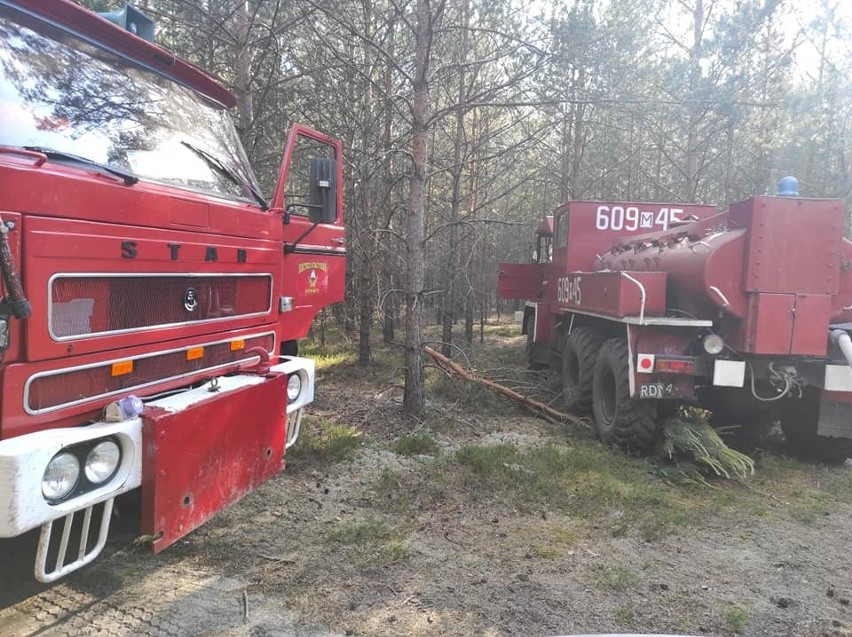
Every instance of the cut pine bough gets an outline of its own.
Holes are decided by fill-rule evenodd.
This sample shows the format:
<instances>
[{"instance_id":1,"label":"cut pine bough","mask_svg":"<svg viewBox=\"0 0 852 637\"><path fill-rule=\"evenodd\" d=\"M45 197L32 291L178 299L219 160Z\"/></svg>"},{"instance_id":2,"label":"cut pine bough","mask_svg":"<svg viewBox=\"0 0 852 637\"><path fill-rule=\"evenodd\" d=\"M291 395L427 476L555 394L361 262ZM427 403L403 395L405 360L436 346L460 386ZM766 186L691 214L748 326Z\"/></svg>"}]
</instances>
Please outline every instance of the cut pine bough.
<instances>
[{"instance_id":1,"label":"cut pine bough","mask_svg":"<svg viewBox=\"0 0 852 637\"><path fill-rule=\"evenodd\" d=\"M668 458L674 460L677 455L684 454L691 456L700 467L718 476L730 479L744 478L754 473L754 461L748 456L727 446L716 431L705 421L695 418L688 419L672 418L661 424L662 449Z\"/></svg>"},{"instance_id":2,"label":"cut pine bough","mask_svg":"<svg viewBox=\"0 0 852 637\"><path fill-rule=\"evenodd\" d=\"M679 418L672 418L660 424L661 451L668 460L675 461L678 456L689 456L703 472L730 479L743 478L754 473L754 462L750 457L727 446L712 427L702 420L694 418L687 420ZM495 382L478 376L460 366L426 345L423 349L436 363L444 371L458 375L467 381L482 385L490 390L520 403L536 415L550 421L568 422L592 429L590 423L586 420L557 410L546 404L528 397Z\"/></svg>"},{"instance_id":3,"label":"cut pine bough","mask_svg":"<svg viewBox=\"0 0 852 637\"><path fill-rule=\"evenodd\" d=\"M511 389L487 379L479 377L463 368L430 347L425 346L424 350L436 363L443 370L457 375L468 381L482 385L499 394L521 403L536 415L552 421L553 420L577 424L587 428L591 428L589 423L582 419L557 410L544 403L522 395Z\"/></svg>"}]
</instances>

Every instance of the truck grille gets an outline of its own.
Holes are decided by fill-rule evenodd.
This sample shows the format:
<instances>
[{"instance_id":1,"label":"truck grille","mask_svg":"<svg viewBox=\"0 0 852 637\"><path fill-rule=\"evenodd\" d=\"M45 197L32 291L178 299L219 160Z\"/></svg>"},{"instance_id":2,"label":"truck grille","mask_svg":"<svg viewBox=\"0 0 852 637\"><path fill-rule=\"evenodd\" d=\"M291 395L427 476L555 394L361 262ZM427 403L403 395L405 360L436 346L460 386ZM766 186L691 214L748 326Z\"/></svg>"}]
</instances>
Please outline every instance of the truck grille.
<instances>
[{"instance_id":1,"label":"truck grille","mask_svg":"<svg viewBox=\"0 0 852 637\"><path fill-rule=\"evenodd\" d=\"M232 366L241 362L256 359L256 355L246 354L248 350L259 347L271 353L274 349L275 341L274 333L264 334L204 344L119 360L113 360L81 367L53 370L34 375L27 382L25 388L25 410L31 414L39 414L115 395L123 395L155 385L186 378Z\"/></svg>"},{"instance_id":2,"label":"truck grille","mask_svg":"<svg viewBox=\"0 0 852 637\"><path fill-rule=\"evenodd\" d=\"M49 328L54 341L165 327L184 324L226 320L263 315L271 311L272 287L272 275L246 275L224 274L198 276L151 274L128 275L112 274L88 274L84 275L55 275L49 283Z\"/></svg>"}]
</instances>

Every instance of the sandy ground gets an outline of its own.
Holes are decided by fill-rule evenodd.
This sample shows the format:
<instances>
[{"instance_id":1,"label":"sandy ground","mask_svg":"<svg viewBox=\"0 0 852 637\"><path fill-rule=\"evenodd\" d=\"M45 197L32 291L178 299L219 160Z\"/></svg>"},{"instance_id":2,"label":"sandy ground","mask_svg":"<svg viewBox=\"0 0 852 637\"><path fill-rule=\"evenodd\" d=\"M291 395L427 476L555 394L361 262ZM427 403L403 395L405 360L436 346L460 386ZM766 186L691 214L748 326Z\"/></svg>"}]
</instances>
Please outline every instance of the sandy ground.
<instances>
[{"instance_id":1,"label":"sandy ground","mask_svg":"<svg viewBox=\"0 0 852 637\"><path fill-rule=\"evenodd\" d=\"M811 519L799 520L764 484L767 515L722 509L704 524L648 541L630 530L618 537L579 523L563 511L552 509L523 513L504 507L461 506L450 498L445 505L417 509L400 523L406 530L396 555L360 553L357 542L341 542L341 529L389 513L378 500L377 481L388 468L401 475L419 471L424 459L393 454L387 443L408 427L385 392L370 391L339 379L324 384L313 410L318 416L334 413L363 431L364 443L350 460L326 464L297 461L283 473L158 557L133 544L134 528L118 528L103 557L89 567L48 588L31 585L21 562L33 537L0 544L0 635L254 635L564 635L577 633L648 632L702 635L852 635L852 558L849 551L852 507L838 502ZM447 447L474 440L479 444L510 442L524 447L556 439L552 424L517 414L509 405L502 414L460 416L463 427L440 438ZM334 411L344 403L348 413Z\"/></svg>"}]
</instances>

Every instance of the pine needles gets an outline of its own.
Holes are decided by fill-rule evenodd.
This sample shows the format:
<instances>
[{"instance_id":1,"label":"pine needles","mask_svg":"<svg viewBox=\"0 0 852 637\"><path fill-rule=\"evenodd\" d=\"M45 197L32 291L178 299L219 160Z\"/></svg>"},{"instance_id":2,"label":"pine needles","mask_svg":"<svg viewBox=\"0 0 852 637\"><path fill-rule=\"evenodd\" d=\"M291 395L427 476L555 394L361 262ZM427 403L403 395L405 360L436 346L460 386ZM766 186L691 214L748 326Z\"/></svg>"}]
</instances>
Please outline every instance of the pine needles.
<instances>
[{"instance_id":1,"label":"pine needles","mask_svg":"<svg viewBox=\"0 0 852 637\"><path fill-rule=\"evenodd\" d=\"M754 461L748 456L727 446L715 431L699 413L687 412L662 423L662 452L676 462L679 456L690 456L704 473L710 473L727 478L745 478L754 473Z\"/></svg>"}]
</instances>

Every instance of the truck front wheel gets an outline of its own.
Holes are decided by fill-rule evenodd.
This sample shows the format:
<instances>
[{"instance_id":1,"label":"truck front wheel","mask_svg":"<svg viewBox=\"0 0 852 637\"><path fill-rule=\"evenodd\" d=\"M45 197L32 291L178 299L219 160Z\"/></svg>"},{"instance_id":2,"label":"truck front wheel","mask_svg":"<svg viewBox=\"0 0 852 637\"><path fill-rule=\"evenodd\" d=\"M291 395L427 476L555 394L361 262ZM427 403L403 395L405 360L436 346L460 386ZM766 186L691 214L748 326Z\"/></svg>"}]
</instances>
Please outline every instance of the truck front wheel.
<instances>
[{"instance_id":1,"label":"truck front wheel","mask_svg":"<svg viewBox=\"0 0 852 637\"><path fill-rule=\"evenodd\" d=\"M573 330L570 335L566 338L563 346L561 372L563 403L566 409L581 414L586 414L592 411L594 370L599 351L604 340L602 335L596 330L588 327L581 327Z\"/></svg>"},{"instance_id":2,"label":"truck front wheel","mask_svg":"<svg viewBox=\"0 0 852 637\"><path fill-rule=\"evenodd\" d=\"M616 338L605 341L601 347L595 364L593 378L593 397L592 404L594 419L601 438L606 442L614 443L629 450L644 451L653 446L656 430L656 403L649 401L639 401L630 397L629 386L628 348L626 338Z\"/></svg>"}]
</instances>

